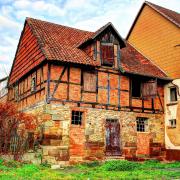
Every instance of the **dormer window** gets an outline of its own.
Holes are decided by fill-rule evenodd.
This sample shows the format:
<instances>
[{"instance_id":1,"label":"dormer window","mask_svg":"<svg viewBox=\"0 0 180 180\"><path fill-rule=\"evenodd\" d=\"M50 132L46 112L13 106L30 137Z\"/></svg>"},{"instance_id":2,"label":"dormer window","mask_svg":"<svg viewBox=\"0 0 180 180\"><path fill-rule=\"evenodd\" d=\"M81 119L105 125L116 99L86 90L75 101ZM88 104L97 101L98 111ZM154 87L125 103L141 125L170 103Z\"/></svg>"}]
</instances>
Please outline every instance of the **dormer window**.
<instances>
[{"instance_id":1,"label":"dormer window","mask_svg":"<svg viewBox=\"0 0 180 180\"><path fill-rule=\"evenodd\" d=\"M114 48L113 43L101 43L101 51L100 49L101 53L101 61L103 66L108 66L112 67L114 64Z\"/></svg>"}]
</instances>

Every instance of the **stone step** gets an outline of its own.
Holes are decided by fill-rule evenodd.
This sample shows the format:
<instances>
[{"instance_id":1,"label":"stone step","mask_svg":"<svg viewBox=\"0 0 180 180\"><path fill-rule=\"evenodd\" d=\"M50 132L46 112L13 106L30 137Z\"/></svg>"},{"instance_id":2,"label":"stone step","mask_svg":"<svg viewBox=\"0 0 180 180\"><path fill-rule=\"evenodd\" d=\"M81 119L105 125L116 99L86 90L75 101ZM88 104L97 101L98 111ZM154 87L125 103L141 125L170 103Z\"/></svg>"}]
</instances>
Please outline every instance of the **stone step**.
<instances>
[{"instance_id":1,"label":"stone step","mask_svg":"<svg viewBox=\"0 0 180 180\"><path fill-rule=\"evenodd\" d=\"M123 156L106 156L105 159L105 161L112 160L125 160L125 157Z\"/></svg>"}]
</instances>

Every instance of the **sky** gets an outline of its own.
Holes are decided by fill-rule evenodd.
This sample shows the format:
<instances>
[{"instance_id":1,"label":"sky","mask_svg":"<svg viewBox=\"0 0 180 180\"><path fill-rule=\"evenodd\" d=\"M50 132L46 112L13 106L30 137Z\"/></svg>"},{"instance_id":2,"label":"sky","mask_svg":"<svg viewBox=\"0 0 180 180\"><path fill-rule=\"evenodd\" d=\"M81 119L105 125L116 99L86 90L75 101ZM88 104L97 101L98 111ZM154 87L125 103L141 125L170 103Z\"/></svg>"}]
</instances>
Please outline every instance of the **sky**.
<instances>
[{"instance_id":1,"label":"sky","mask_svg":"<svg viewBox=\"0 0 180 180\"><path fill-rule=\"evenodd\" d=\"M24 22L26 17L31 17L52 22L77 28L90 31L95 31L102 26L108 22L112 22L115 27L119 32L121 36L125 38L140 8L144 1L142 0L0 0L0 79L8 75L10 71L21 32L23 28ZM151 2L164 7L180 12L180 0L148 0Z\"/></svg>"}]
</instances>

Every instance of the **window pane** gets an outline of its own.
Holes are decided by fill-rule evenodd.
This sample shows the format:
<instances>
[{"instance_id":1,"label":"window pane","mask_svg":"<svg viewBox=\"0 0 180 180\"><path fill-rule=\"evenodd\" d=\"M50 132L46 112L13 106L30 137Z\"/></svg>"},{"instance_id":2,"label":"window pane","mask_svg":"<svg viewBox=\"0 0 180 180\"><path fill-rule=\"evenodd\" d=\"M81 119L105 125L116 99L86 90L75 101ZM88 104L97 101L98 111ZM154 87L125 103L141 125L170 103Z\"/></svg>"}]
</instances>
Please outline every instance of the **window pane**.
<instances>
[{"instance_id":1,"label":"window pane","mask_svg":"<svg viewBox=\"0 0 180 180\"><path fill-rule=\"evenodd\" d=\"M31 80L31 91L35 91L36 89L36 78L34 76Z\"/></svg>"},{"instance_id":2,"label":"window pane","mask_svg":"<svg viewBox=\"0 0 180 180\"><path fill-rule=\"evenodd\" d=\"M114 49L113 45L109 46L111 45L101 45L101 53L102 65L108 66L112 66L114 63Z\"/></svg>"},{"instance_id":3,"label":"window pane","mask_svg":"<svg viewBox=\"0 0 180 180\"><path fill-rule=\"evenodd\" d=\"M175 86L174 88L170 88L170 100L173 101L177 101L177 94Z\"/></svg>"},{"instance_id":4,"label":"window pane","mask_svg":"<svg viewBox=\"0 0 180 180\"><path fill-rule=\"evenodd\" d=\"M141 84L140 80L134 79L132 79L132 97L141 97Z\"/></svg>"},{"instance_id":5,"label":"window pane","mask_svg":"<svg viewBox=\"0 0 180 180\"><path fill-rule=\"evenodd\" d=\"M82 112L78 111L72 111L72 115L71 124L77 125L81 125L82 123Z\"/></svg>"},{"instance_id":6,"label":"window pane","mask_svg":"<svg viewBox=\"0 0 180 180\"><path fill-rule=\"evenodd\" d=\"M137 117L136 120L137 125L136 125L138 133L139 132L147 132L148 130L148 125L147 118L141 117Z\"/></svg>"}]
</instances>

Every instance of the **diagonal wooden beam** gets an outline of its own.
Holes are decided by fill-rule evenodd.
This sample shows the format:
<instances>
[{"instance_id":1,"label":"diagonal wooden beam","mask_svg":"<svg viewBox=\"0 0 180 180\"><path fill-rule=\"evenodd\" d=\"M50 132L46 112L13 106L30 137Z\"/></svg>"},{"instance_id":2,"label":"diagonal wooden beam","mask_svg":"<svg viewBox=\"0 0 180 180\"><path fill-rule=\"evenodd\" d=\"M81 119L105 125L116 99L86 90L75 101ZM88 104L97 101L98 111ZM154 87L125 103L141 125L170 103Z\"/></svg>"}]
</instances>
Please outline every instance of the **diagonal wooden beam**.
<instances>
[{"instance_id":1,"label":"diagonal wooden beam","mask_svg":"<svg viewBox=\"0 0 180 180\"><path fill-rule=\"evenodd\" d=\"M157 91L157 95L159 99L162 109L163 113L164 111L164 107L161 100L158 90Z\"/></svg>"},{"instance_id":2,"label":"diagonal wooden beam","mask_svg":"<svg viewBox=\"0 0 180 180\"><path fill-rule=\"evenodd\" d=\"M55 87L51 96L53 98L56 91L59 85L62 78L64 74L66 69L67 69L67 66L64 66L64 68L60 75L58 79L58 81Z\"/></svg>"}]
</instances>

